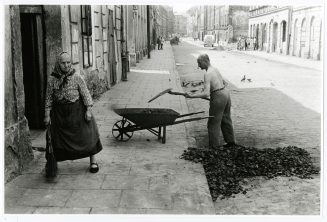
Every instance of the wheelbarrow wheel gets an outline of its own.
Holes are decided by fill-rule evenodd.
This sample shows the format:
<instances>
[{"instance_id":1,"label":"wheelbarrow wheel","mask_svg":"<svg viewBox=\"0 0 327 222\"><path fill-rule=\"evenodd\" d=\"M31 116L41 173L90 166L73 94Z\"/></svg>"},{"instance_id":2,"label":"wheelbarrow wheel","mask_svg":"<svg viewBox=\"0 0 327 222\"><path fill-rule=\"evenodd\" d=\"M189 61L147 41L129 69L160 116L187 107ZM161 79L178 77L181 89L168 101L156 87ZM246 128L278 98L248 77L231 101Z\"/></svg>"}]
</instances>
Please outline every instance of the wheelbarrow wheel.
<instances>
[{"instance_id":1,"label":"wheelbarrow wheel","mask_svg":"<svg viewBox=\"0 0 327 222\"><path fill-rule=\"evenodd\" d=\"M125 119L124 119L116 122L113 126L112 130L112 134L115 138L116 140L123 141L128 141L133 135L133 131L128 131L125 129L133 125L132 124L132 123Z\"/></svg>"}]
</instances>

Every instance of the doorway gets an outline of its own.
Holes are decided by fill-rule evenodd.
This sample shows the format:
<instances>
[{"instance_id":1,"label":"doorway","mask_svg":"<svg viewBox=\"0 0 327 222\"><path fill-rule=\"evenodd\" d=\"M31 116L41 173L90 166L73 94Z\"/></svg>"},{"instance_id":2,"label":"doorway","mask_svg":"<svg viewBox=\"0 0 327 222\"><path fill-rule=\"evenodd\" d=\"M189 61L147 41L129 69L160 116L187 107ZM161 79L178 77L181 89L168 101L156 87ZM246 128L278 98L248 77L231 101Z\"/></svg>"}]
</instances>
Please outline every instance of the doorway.
<instances>
[{"instance_id":1,"label":"doorway","mask_svg":"<svg viewBox=\"0 0 327 222\"><path fill-rule=\"evenodd\" d=\"M29 129L40 129L44 128L43 118L44 118L45 95L46 85L47 80L46 75L44 43L42 14L32 13L25 13L21 11L20 17L21 19L21 26L22 48L23 76L24 89L25 99L25 115L28 121Z\"/></svg>"},{"instance_id":2,"label":"doorway","mask_svg":"<svg viewBox=\"0 0 327 222\"><path fill-rule=\"evenodd\" d=\"M277 36L278 30L278 24L276 21L273 25L273 30L272 45L272 52L276 52L277 47L278 35Z\"/></svg>"}]
</instances>

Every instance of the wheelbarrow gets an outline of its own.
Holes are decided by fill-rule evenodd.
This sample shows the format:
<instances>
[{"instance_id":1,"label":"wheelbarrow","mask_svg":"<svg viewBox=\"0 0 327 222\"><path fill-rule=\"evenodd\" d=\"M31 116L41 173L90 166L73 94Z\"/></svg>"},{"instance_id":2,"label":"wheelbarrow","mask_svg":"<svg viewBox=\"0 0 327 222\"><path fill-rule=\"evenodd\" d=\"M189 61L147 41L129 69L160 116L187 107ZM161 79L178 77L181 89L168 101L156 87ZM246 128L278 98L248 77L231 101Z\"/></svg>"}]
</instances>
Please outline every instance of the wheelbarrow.
<instances>
[{"instance_id":1,"label":"wheelbarrow","mask_svg":"<svg viewBox=\"0 0 327 222\"><path fill-rule=\"evenodd\" d=\"M171 109L159 108L116 108L118 109L113 109L115 113L123 117L122 120L117 121L113 126L112 130L112 134L116 140L121 141L128 141L133 135L135 131L143 130L147 130L156 136L164 144L166 141L166 127L170 125L174 125L186 122L197 121L199 120L211 118L210 116L204 117L198 117L179 120L176 121L176 119L197 114L204 113L204 111L191 113L187 114L181 115L177 112Z\"/></svg>"}]
</instances>

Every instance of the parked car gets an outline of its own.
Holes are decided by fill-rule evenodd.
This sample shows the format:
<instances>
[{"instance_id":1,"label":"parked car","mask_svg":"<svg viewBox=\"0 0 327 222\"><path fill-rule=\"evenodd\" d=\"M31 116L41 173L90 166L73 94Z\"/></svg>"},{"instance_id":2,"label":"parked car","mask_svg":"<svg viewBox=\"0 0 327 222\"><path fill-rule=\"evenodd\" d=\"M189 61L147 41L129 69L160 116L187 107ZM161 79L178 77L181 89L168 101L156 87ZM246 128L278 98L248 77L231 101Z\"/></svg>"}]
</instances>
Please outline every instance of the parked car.
<instances>
[{"instance_id":1,"label":"parked car","mask_svg":"<svg viewBox=\"0 0 327 222\"><path fill-rule=\"evenodd\" d=\"M213 47L214 45L214 36L212 35L205 35L204 38L204 46L209 46Z\"/></svg>"}]
</instances>

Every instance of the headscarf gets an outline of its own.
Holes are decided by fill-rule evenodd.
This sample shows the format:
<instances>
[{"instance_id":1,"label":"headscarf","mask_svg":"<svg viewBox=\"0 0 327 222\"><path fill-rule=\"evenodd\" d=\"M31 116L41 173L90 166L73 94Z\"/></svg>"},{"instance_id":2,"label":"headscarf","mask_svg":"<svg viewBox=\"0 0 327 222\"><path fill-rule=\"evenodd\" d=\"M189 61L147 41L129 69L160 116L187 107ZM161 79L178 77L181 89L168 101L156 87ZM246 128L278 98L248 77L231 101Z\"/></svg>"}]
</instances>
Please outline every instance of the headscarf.
<instances>
[{"instance_id":1,"label":"headscarf","mask_svg":"<svg viewBox=\"0 0 327 222\"><path fill-rule=\"evenodd\" d=\"M66 54L70 56L67 52L64 51L59 54L56 59L55 66L51 75L57 78L58 79L62 79L62 81L60 85L59 86L60 89L64 87L67 83L68 79L67 78L75 73L75 69L71 68L70 69L67 73L62 72L61 67L60 69L61 56L64 54Z\"/></svg>"}]
</instances>

